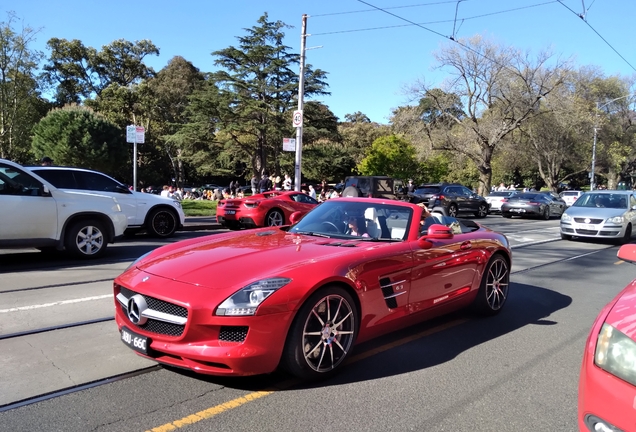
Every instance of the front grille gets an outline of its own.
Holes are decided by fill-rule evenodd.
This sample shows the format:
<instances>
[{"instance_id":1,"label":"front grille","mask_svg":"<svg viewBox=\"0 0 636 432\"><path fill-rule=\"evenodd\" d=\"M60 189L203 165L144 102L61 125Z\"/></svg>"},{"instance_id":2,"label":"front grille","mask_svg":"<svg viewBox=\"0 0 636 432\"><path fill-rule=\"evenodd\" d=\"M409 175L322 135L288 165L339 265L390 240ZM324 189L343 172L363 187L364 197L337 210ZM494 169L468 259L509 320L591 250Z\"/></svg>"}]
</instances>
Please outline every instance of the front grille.
<instances>
[{"instance_id":1,"label":"front grille","mask_svg":"<svg viewBox=\"0 0 636 432\"><path fill-rule=\"evenodd\" d=\"M247 336L248 330L248 326L222 326L220 330L219 337L219 341L232 342L243 342Z\"/></svg>"},{"instance_id":2,"label":"front grille","mask_svg":"<svg viewBox=\"0 0 636 432\"><path fill-rule=\"evenodd\" d=\"M596 230L592 230L578 229L575 231L579 234L586 235L597 235L598 233L598 231Z\"/></svg>"},{"instance_id":3,"label":"front grille","mask_svg":"<svg viewBox=\"0 0 636 432\"><path fill-rule=\"evenodd\" d=\"M131 322L132 325L148 332L171 336L182 336L186 325L171 323L151 318L150 318L142 325L138 325ZM188 319L188 312L186 308L146 295L139 294L143 296L147 304L149 309L175 316ZM129 299L138 293L119 285L120 293ZM127 315L127 305L120 304L122 312Z\"/></svg>"},{"instance_id":4,"label":"front grille","mask_svg":"<svg viewBox=\"0 0 636 432\"><path fill-rule=\"evenodd\" d=\"M595 224L599 224L603 222L603 219L590 219L588 223L584 220L587 218L575 217L574 220L576 223Z\"/></svg>"}]
</instances>

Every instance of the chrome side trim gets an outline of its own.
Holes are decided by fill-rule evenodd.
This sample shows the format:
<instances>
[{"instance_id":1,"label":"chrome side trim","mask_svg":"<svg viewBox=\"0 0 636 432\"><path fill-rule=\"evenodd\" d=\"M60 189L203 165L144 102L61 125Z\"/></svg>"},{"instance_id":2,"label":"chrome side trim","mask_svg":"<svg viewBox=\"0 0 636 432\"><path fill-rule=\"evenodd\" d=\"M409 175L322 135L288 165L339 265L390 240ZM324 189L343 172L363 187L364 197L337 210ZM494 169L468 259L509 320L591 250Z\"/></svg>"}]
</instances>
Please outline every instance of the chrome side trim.
<instances>
[{"instance_id":1,"label":"chrome side trim","mask_svg":"<svg viewBox=\"0 0 636 432\"><path fill-rule=\"evenodd\" d=\"M400 281L399 281L384 285L381 285L381 288L390 287L390 286L394 286L402 284L406 282L406 280L402 280Z\"/></svg>"},{"instance_id":2,"label":"chrome side trim","mask_svg":"<svg viewBox=\"0 0 636 432\"><path fill-rule=\"evenodd\" d=\"M406 291L403 291L401 292L384 297L385 300L391 299L407 293Z\"/></svg>"}]
</instances>

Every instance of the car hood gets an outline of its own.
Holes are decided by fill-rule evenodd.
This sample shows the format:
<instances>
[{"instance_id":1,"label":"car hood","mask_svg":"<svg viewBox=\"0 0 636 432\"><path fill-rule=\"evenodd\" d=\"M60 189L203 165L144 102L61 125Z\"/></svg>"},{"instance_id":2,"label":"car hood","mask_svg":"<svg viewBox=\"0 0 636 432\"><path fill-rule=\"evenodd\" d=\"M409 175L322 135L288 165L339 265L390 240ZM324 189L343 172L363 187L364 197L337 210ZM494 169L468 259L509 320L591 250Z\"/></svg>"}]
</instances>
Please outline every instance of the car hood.
<instances>
[{"instance_id":1,"label":"car hood","mask_svg":"<svg viewBox=\"0 0 636 432\"><path fill-rule=\"evenodd\" d=\"M609 324L629 337L636 342L636 280L633 281L622 291L607 317L605 321Z\"/></svg>"},{"instance_id":2,"label":"car hood","mask_svg":"<svg viewBox=\"0 0 636 432\"><path fill-rule=\"evenodd\" d=\"M625 209L607 208L585 207L573 207L568 208L565 213L566 214L572 217L579 217L600 218L604 219L618 216L622 216L627 210Z\"/></svg>"},{"instance_id":3,"label":"car hood","mask_svg":"<svg viewBox=\"0 0 636 432\"><path fill-rule=\"evenodd\" d=\"M224 286L256 280L266 277L281 275L296 268L302 268L331 258L354 254L366 248L379 246L381 243L355 240L332 239L303 235L289 234L283 230L266 228L243 233L233 233L209 236L195 241L186 241L183 247L178 243L160 248L136 265L140 270L158 276L191 284L211 287L217 284L220 277Z\"/></svg>"}]
</instances>

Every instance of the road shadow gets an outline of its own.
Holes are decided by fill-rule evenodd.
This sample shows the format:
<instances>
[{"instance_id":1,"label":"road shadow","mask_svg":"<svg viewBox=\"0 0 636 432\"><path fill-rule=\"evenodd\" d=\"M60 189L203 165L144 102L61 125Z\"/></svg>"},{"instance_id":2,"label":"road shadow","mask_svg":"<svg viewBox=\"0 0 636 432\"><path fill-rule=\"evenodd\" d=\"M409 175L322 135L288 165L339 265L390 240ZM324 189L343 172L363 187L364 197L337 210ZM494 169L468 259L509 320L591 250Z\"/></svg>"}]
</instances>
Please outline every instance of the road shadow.
<instances>
[{"instance_id":1,"label":"road shadow","mask_svg":"<svg viewBox=\"0 0 636 432\"><path fill-rule=\"evenodd\" d=\"M547 318L553 313L570 305L572 301L570 297L548 289L532 285L512 283L509 299L503 311L498 316L486 318L476 316L467 310L460 311L412 326L406 329L388 334L355 347L350 358L378 349L382 346L432 330L433 333L370 356L362 360L344 365L340 373L330 380L311 383L303 383L280 371L273 374L251 377L236 377L232 378L198 375L188 371L170 368L177 373L226 387L251 391L265 390L269 388L281 390L330 386L379 379L425 369L448 362L468 350L529 325L551 326L559 324ZM433 330L446 324L452 324L449 328L437 332ZM453 321L467 318L466 322L452 326Z\"/></svg>"}]
</instances>

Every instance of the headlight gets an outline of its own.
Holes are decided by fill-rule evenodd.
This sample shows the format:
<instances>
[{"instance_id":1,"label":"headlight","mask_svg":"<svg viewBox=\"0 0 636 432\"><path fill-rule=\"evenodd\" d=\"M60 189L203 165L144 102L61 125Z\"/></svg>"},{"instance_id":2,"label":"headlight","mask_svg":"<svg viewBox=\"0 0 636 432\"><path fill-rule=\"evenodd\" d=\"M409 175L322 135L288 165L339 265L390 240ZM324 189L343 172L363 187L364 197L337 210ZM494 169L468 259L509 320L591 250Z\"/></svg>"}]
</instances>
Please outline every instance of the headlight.
<instances>
[{"instance_id":1,"label":"headlight","mask_svg":"<svg viewBox=\"0 0 636 432\"><path fill-rule=\"evenodd\" d=\"M139 257L128 266L124 271L124 272L126 271L137 264L140 261L150 254L153 251L149 251L151 252L148 252Z\"/></svg>"},{"instance_id":2,"label":"headlight","mask_svg":"<svg viewBox=\"0 0 636 432\"><path fill-rule=\"evenodd\" d=\"M623 217L621 216L616 216L618 217L608 218L605 222L617 224L622 224L623 222Z\"/></svg>"},{"instance_id":3,"label":"headlight","mask_svg":"<svg viewBox=\"0 0 636 432\"><path fill-rule=\"evenodd\" d=\"M174 200L174 205L179 208L183 207L182 206L180 201L176 200Z\"/></svg>"},{"instance_id":4,"label":"headlight","mask_svg":"<svg viewBox=\"0 0 636 432\"><path fill-rule=\"evenodd\" d=\"M290 278L272 278L261 280L253 283L243 288L224 301L216 310L216 315L225 316L237 316L254 315L259 305L267 298L277 290L291 282Z\"/></svg>"},{"instance_id":5,"label":"headlight","mask_svg":"<svg viewBox=\"0 0 636 432\"><path fill-rule=\"evenodd\" d=\"M595 355L595 364L602 369L631 384L636 386L636 343L624 334L608 324L604 324L598 337Z\"/></svg>"},{"instance_id":6,"label":"headlight","mask_svg":"<svg viewBox=\"0 0 636 432\"><path fill-rule=\"evenodd\" d=\"M563 213L561 217L561 220L567 222L571 221L572 219L573 218L566 213Z\"/></svg>"}]
</instances>

